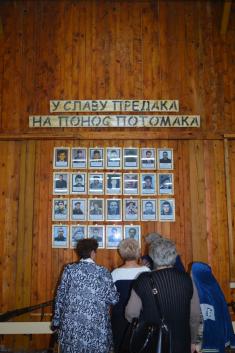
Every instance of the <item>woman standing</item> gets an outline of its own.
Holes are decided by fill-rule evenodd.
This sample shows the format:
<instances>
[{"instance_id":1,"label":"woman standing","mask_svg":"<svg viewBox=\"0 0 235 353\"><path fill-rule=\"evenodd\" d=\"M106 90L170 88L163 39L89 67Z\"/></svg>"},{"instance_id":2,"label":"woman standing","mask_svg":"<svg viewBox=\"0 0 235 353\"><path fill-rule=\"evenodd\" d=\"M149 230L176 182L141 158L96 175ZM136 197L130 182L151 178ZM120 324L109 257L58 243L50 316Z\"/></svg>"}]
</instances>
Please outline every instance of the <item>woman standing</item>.
<instances>
[{"instance_id":1,"label":"woman standing","mask_svg":"<svg viewBox=\"0 0 235 353\"><path fill-rule=\"evenodd\" d=\"M172 353L191 353L191 342L195 344L200 316L200 310L199 306L190 308L193 294L193 286L190 276L186 273L181 272L173 267L177 256L176 248L173 242L163 238L155 242L150 243L149 254L153 260L155 269L151 274L153 280L158 292L157 294L163 316L172 334L172 345L173 349ZM144 272L134 281L130 299L126 308L126 319L131 322L134 317L139 317L140 321L144 321L159 324L160 320L159 312L156 306L155 299L152 293L152 288L150 280L150 274ZM190 310L191 312L191 319L193 324L193 328L190 334Z\"/></svg>"},{"instance_id":2,"label":"woman standing","mask_svg":"<svg viewBox=\"0 0 235 353\"><path fill-rule=\"evenodd\" d=\"M119 253L124 263L122 266L114 270L112 273L113 280L115 284L120 295L120 299L118 303L113 307L112 314L112 325L114 344L114 349L115 353L121 352L120 350L120 346L123 340L126 331L128 326L128 322L125 318L124 314L125 308L129 298L133 281L139 274L143 272L150 271L148 267L139 265L138 263L140 256L140 250L138 242L134 239L129 238L124 240L120 242L119 247Z\"/></svg>"},{"instance_id":3,"label":"woman standing","mask_svg":"<svg viewBox=\"0 0 235 353\"><path fill-rule=\"evenodd\" d=\"M112 343L112 339L109 310L111 304L116 304L118 300L118 293L113 283L111 275L108 270L103 267L96 265L95 260L98 243L94 238L89 239L83 239L78 242L77 248L77 252L81 259L79 263L70 264L65 267L55 300L55 310L52 322L52 327L58 330L58 337L62 353L109 353Z\"/></svg>"}]
</instances>

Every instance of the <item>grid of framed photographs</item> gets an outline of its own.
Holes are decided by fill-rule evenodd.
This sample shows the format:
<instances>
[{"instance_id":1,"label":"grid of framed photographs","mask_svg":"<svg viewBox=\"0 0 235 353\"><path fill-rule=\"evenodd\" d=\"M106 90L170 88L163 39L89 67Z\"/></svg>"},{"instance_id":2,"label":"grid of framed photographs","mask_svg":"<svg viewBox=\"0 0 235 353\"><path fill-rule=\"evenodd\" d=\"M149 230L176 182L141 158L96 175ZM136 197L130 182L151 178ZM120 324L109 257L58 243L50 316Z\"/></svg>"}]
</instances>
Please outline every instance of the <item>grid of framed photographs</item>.
<instances>
[{"instance_id":1,"label":"grid of framed photographs","mask_svg":"<svg viewBox=\"0 0 235 353\"><path fill-rule=\"evenodd\" d=\"M115 147L97 147L93 148L77 147L55 147L53 154L53 170L52 229L52 248L75 248L78 240L85 237L94 237L98 240L100 248L116 249L120 240L130 237L135 238L141 245L141 226L135 222L150 221L171 222L175 221L174 176L173 172L174 168L173 149L169 148L157 148L147 147L141 148L131 147L127 148ZM104 226L102 222L108 222Z\"/></svg>"}]
</instances>

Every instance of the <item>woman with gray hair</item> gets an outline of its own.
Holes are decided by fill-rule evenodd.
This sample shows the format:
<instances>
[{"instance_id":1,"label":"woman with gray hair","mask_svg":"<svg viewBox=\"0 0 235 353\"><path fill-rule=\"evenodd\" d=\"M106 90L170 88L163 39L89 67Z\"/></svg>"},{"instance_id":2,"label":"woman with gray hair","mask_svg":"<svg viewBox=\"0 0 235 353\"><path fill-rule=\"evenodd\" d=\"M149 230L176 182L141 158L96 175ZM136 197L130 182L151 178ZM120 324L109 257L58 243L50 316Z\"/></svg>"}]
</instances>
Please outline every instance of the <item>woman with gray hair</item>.
<instances>
[{"instance_id":1,"label":"woman with gray hair","mask_svg":"<svg viewBox=\"0 0 235 353\"><path fill-rule=\"evenodd\" d=\"M172 353L191 353L191 346L196 338L200 317L199 307L191 304L193 296L193 285L190 277L187 273L179 271L174 268L177 253L175 245L172 241L165 238L161 238L156 241L150 242L149 249L149 254L153 260L155 269L151 274L153 280L158 292L157 294L163 316L172 333ZM130 298L126 307L125 314L127 320L131 322L133 318L139 317L140 321L144 321L160 324L160 315L155 303L155 299L152 293L152 289L150 279L150 274L143 273L135 280L133 284ZM190 330L190 318L192 320L191 333Z\"/></svg>"},{"instance_id":2,"label":"woman with gray hair","mask_svg":"<svg viewBox=\"0 0 235 353\"><path fill-rule=\"evenodd\" d=\"M119 243L118 251L121 257L124 262L122 266L116 269L111 273L112 277L120 296L119 301L113 308L111 320L112 324L113 335L114 345L114 352L116 353L121 352L121 344L123 340L125 332L128 326L128 322L125 318L124 314L125 308L129 298L133 281L139 274L143 272L150 271L148 267L139 265L140 251L139 243L135 239L130 238L123 240Z\"/></svg>"}]
</instances>

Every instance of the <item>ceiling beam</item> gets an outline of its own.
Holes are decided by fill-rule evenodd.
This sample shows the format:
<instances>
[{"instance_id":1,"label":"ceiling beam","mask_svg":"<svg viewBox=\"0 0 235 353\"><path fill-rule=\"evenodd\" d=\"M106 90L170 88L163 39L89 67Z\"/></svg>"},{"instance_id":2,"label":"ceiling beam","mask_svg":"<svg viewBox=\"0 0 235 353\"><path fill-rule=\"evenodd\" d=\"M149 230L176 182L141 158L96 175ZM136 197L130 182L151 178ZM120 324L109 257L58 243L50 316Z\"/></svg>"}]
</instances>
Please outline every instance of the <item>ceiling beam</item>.
<instances>
[{"instance_id":1,"label":"ceiling beam","mask_svg":"<svg viewBox=\"0 0 235 353\"><path fill-rule=\"evenodd\" d=\"M223 9L223 13L221 21L220 33L221 35L225 35L227 31L228 27L229 21L231 10L232 4L232 0L225 0L224 3Z\"/></svg>"}]
</instances>

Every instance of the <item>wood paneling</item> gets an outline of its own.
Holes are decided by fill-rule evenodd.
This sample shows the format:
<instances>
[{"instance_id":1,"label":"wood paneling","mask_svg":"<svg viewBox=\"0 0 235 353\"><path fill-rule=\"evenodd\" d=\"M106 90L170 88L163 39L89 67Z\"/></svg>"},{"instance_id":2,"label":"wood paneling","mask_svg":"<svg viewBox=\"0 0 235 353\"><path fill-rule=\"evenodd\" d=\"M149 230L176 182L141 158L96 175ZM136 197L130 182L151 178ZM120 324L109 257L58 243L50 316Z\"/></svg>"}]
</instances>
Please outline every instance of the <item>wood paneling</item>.
<instances>
[{"instance_id":1,"label":"wood paneling","mask_svg":"<svg viewBox=\"0 0 235 353\"><path fill-rule=\"evenodd\" d=\"M157 231L174 240L186 267L194 260L205 261L210 264L224 291L226 298L230 299L229 280L235 278L234 262L228 260L234 253L235 194L234 185L234 140L228 141L227 159L230 182L231 223L232 235L228 238L228 210L224 156L224 134L235 134L234 59L235 54L234 25L230 22L225 38L219 35L222 3L211 0L204 1L138 0L83 0L79 1L69 0L54 1L6 0L0 2L2 29L0 36L0 145L1 149L0 198L0 254L2 269L0 273L1 288L0 292L1 312L51 299L64 264L77 259L73 249L51 249L51 221L53 157L53 147L58 146L108 146L167 147L174 148L176 217L176 222L141 222L143 238L148 232ZM49 100L57 99L179 99L180 114L201 114L201 129L150 129L95 128L65 129L29 129L28 124L28 115L49 114ZM97 261L111 269L120 264L120 258L115 250L99 250ZM31 342L24 338L7 339L8 344L15 347L36 348L45 347L48 340L35 337ZM142 240L143 252L146 247Z\"/></svg>"}]
</instances>

